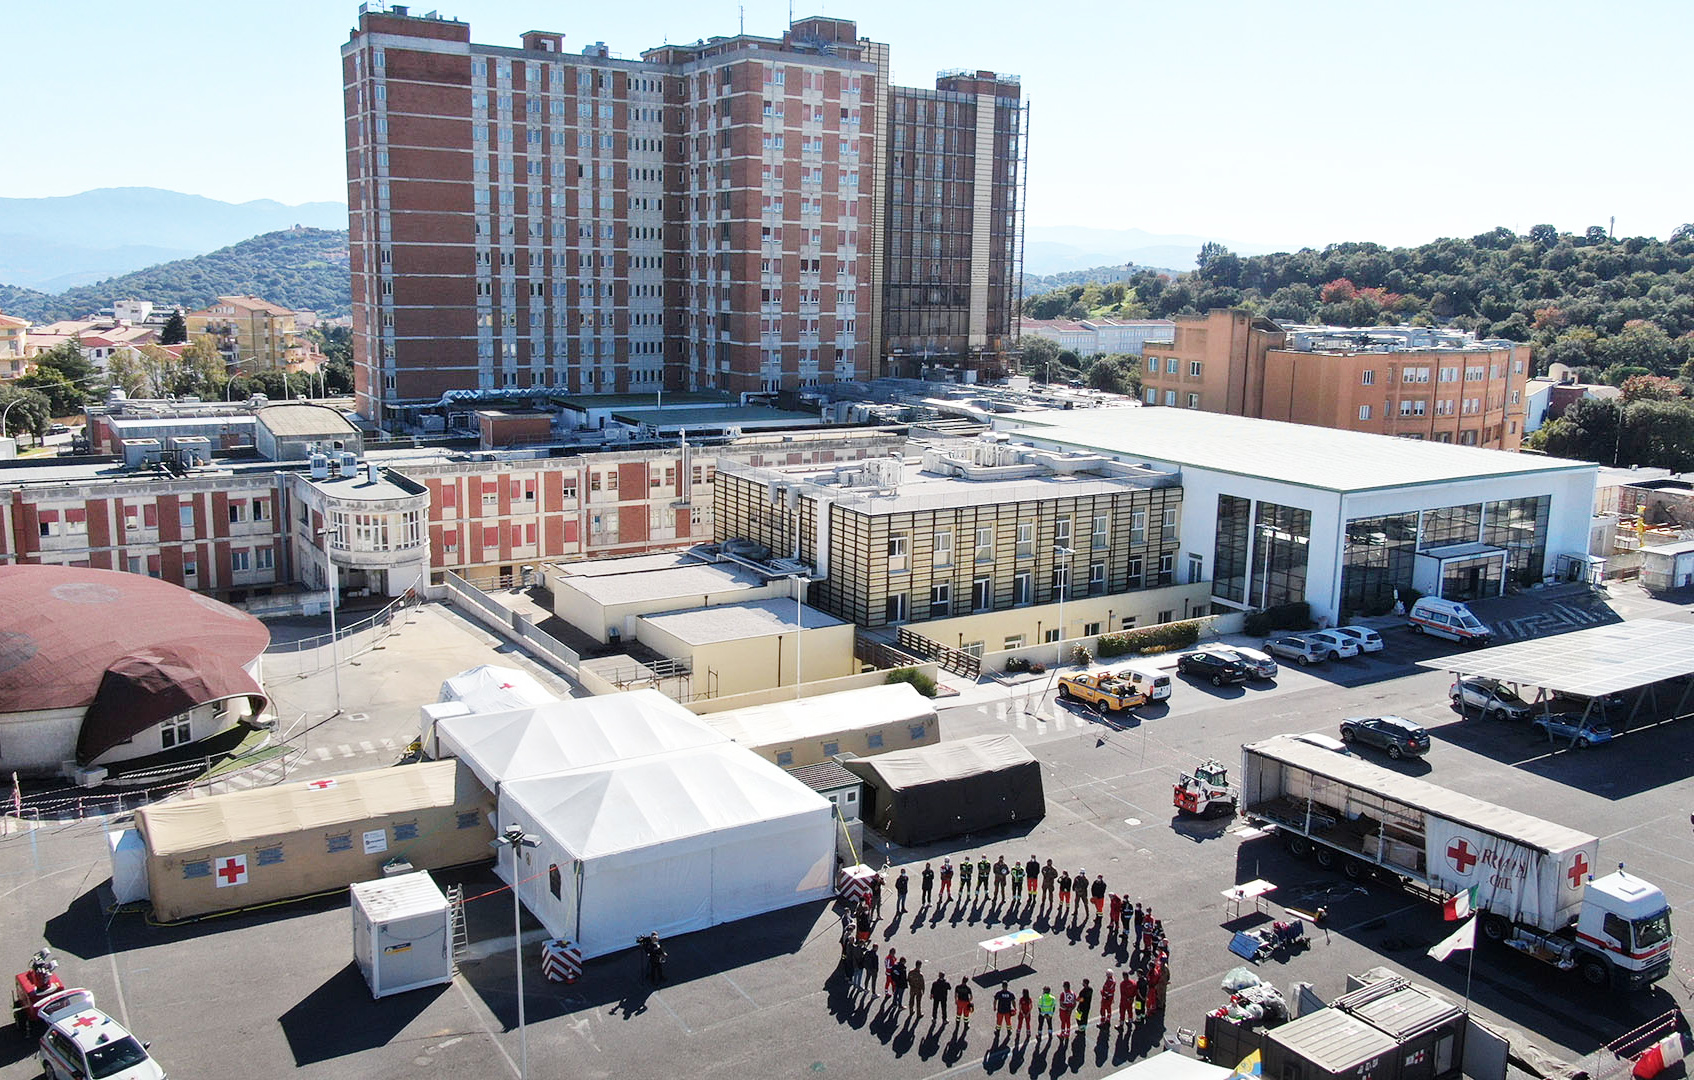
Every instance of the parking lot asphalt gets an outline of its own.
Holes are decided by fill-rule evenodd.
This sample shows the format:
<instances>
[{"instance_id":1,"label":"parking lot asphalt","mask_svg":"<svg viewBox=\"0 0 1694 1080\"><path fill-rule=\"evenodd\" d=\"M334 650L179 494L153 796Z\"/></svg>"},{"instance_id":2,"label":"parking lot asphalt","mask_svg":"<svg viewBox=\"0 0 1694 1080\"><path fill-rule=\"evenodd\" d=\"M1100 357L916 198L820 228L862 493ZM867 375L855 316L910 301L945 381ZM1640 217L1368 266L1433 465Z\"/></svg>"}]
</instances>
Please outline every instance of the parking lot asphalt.
<instances>
[{"instance_id":1,"label":"parking lot asphalt","mask_svg":"<svg viewBox=\"0 0 1694 1080\"><path fill-rule=\"evenodd\" d=\"M666 985L644 986L631 951L591 961L577 985L544 983L531 945L525 985L530 1076L545 1077L795 1076L924 1077L994 1073L1043 1077L1107 1075L1179 1028L1203 1029L1205 1013L1225 1001L1218 981L1241 961L1226 950L1232 931L1282 914L1282 906L1329 909L1308 950L1255 969L1286 992L1300 979L1328 998L1341 992L1345 975L1383 964L1461 999L1467 987L1463 959L1437 964L1424 951L1451 930L1437 909L1382 883L1355 884L1288 856L1272 837L1242 840L1229 821L1192 822L1174 817L1170 789L1177 772L1208 756L1236 766L1240 744L1281 732L1329 732L1344 715L1398 713L1428 726L1434 743L1427 760L1378 764L1601 836L1601 856L1661 885L1677 912L1694 902L1694 838L1687 821L1694 728L1687 720L1634 730L1604 748L1553 753L1521 727L1462 718L1446 703L1447 674L1415 666L1449 647L1391 628L1385 652L1355 661L1284 671L1275 684L1217 689L1178 678L1171 703L1113 722L1060 705L1034 687L1009 700L1005 712L969 705L944 712L945 737L1009 730L1027 742L1041 763L1049 811L1042 821L913 849L875 845L871 858L916 870L944 855L1035 856L1099 875L1164 918L1173 956L1165 1017L1131 1044L1092 1029L1081 1043L991 1051L990 980L978 980L978 1018L967 1036L921 1021L853 1001L832 976L838 957L836 911L818 903L673 939ZM512 966L511 902L486 865L436 876L467 887L472 944L454 984L373 1002L351 961L350 918L344 896L309 901L177 927L152 927L141 913L111 911L104 829L96 823L54 825L0 839L0 922L19 969L42 943L57 951L66 983L90 986L107 1009L149 1041L172 1077L382 1077L515 1075L521 1054ZM1650 991L1595 1000L1570 977L1512 953L1487 947L1477 953L1469 985L1473 1008L1573 1062L1630 1028L1687 1002L1687 962ZM1013 989L1102 979L1110 962L1092 928L990 904L895 914L891 889L873 939L954 978L983 968L978 942L1025 924L1043 933L1030 968L1008 973ZM1227 911L1222 891L1255 877L1277 884L1265 914ZM30 1048L12 1032L0 1036L0 1080L37 1074ZM1630 614L1685 617L1685 608L1639 602ZM434 697L418 678L412 692Z\"/></svg>"}]
</instances>

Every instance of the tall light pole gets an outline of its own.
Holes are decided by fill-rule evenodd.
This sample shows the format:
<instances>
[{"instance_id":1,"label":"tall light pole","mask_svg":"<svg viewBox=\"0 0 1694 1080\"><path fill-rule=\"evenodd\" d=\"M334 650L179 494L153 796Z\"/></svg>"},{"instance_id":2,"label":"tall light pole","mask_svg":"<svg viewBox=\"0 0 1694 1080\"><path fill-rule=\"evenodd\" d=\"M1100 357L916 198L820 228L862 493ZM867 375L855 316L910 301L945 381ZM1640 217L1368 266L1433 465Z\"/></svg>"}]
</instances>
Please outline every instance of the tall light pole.
<instances>
[{"instance_id":1,"label":"tall light pole","mask_svg":"<svg viewBox=\"0 0 1694 1080\"><path fill-rule=\"evenodd\" d=\"M332 673L335 697L335 711L331 715L340 715L342 711L341 690L339 680L337 609L339 600L338 573L332 554L332 529L318 529L317 536L324 539L324 553L328 574L332 663Z\"/></svg>"},{"instance_id":2,"label":"tall light pole","mask_svg":"<svg viewBox=\"0 0 1694 1080\"><path fill-rule=\"evenodd\" d=\"M511 849L512 859L511 886L514 904L514 949L518 1014L518 1025L520 1036L520 1080L527 1080L527 1036L525 1020L525 1005L521 940L521 904L518 887L520 876L518 861L519 848L536 848L540 842L537 837L524 833L520 825L512 824L494 842L495 846L506 846Z\"/></svg>"},{"instance_id":3,"label":"tall light pole","mask_svg":"<svg viewBox=\"0 0 1694 1080\"><path fill-rule=\"evenodd\" d=\"M1076 553L1069 546L1054 545L1054 556L1065 560L1061 582L1059 601L1059 623L1056 650L1056 659L1055 668L1063 666L1063 649L1065 628L1064 611L1065 600L1069 590L1070 559Z\"/></svg>"},{"instance_id":4,"label":"tall light pole","mask_svg":"<svg viewBox=\"0 0 1694 1080\"><path fill-rule=\"evenodd\" d=\"M1268 523L1261 523L1258 527L1260 540L1264 547L1264 555L1262 560L1261 581L1261 609L1268 609L1268 573L1271 554L1272 540L1275 534L1273 526Z\"/></svg>"}]
</instances>

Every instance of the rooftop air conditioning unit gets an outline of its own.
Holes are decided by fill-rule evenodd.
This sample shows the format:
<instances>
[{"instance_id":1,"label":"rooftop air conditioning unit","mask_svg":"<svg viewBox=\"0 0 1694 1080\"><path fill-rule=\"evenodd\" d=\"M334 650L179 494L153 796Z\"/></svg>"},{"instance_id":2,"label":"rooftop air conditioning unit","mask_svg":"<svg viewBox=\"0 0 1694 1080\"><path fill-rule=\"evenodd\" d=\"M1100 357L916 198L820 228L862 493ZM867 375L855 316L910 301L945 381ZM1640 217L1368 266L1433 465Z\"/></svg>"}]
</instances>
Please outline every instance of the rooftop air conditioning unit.
<instances>
[{"instance_id":1,"label":"rooftop air conditioning unit","mask_svg":"<svg viewBox=\"0 0 1694 1080\"><path fill-rule=\"evenodd\" d=\"M310 475L313 480L326 480L329 476L329 460L327 456L318 452L310 457Z\"/></svg>"}]
</instances>

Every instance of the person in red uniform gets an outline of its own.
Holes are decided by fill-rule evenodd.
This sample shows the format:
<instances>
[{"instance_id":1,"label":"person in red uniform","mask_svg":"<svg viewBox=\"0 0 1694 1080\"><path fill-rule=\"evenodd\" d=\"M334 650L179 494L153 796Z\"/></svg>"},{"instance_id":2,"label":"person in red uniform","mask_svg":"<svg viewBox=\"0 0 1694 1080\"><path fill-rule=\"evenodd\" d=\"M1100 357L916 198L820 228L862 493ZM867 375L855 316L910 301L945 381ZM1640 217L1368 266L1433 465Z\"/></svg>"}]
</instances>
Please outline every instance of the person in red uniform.
<instances>
[{"instance_id":1,"label":"person in red uniform","mask_svg":"<svg viewBox=\"0 0 1694 1080\"><path fill-rule=\"evenodd\" d=\"M955 1024L962 1023L964 1027L968 1028L972 1009L972 992L968 979L961 978L955 986L954 990L955 998Z\"/></svg>"},{"instance_id":2,"label":"person in red uniform","mask_svg":"<svg viewBox=\"0 0 1694 1080\"><path fill-rule=\"evenodd\" d=\"M1100 988L1100 1029L1107 1029L1111 1024L1116 987L1113 971L1109 968L1107 974Z\"/></svg>"},{"instance_id":3,"label":"person in red uniform","mask_svg":"<svg viewBox=\"0 0 1694 1080\"><path fill-rule=\"evenodd\" d=\"M1073 1025L1072 1020L1077 1001L1077 994L1072 990L1070 982L1066 981L1062 985L1062 989L1058 999L1059 1013L1059 1038L1066 1039L1071 1038Z\"/></svg>"},{"instance_id":4,"label":"person in red uniform","mask_svg":"<svg viewBox=\"0 0 1694 1080\"><path fill-rule=\"evenodd\" d=\"M905 986L896 984L896 967L899 959L896 952L891 948L886 955L884 961L885 981L883 994L897 998Z\"/></svg>"},{"instance_id":5,"label":"person in red uniform","mask_svg":"<svg viewBox=\"0 0 1694 1080\"><path fill-rule=\"evenodd\" d=\"M1017 1019L1016 1034L1027 1037L1031 1034L1031 1022L1034 1000L1027 986L1022 991L1017 1003Z\"/></svg>"},{"instance_id":6,"label":"person in red uniform","mask_svg":"<svg viewBox=\"0 0 1694 1080\"><path fill-rule=\"evenodd\" d=\"M1119 1028L1129 1027L1133 1017L1134 1004L1137 997L1137 984L1130 970L1126 969L1120 973L1119 996Z\"/></svg>"}]
</instances>

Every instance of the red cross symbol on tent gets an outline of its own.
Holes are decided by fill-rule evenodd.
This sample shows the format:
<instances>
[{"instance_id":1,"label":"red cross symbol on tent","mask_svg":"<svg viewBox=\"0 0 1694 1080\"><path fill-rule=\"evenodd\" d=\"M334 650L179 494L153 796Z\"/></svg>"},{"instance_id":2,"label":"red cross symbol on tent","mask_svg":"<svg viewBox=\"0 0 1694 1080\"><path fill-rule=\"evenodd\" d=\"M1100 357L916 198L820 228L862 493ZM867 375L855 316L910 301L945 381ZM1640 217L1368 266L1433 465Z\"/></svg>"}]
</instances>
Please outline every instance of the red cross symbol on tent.
<instances>
[{"instance_id":1,"label":"red cross symbol on tent","mask_svg":"<svg viewBox=\"0 0 1694 1080\"><path fill-rule=\"evenodd\" d=\"M96 1022L94 1017L85 1015L79 1017L72 1022L73 1026L80 1027L88 1027L93 1026Z\"/></svg>"},{"instance_id":2,"label":"red cross symbol on tent","mask_svg":"<svg viewBox=\"0 0 1694 1080\"><path fill-rule=\"evenodd\" d=\"M498 688L503 689L511 689L515 687L515 684L507 682L505 683L501 683Z\"/></svg>"},{"instance_id":3,"label":"red cross symbol on tent","mask_svg":"<svg viewBox=\"0 0 1694 1080\"><path fill-rule=\"evenodd\" d=\"M1584 853L1578 852L1573 861L1571 868L1566 872L1571 883L1571 887L1575 888L1580 886L1589 869Z\"/></svg>"},{"instance_id":4,"label":"red cross symbol on tent","mask_svg":"<svg viewBox=\"0 0 1694 1080\"><path fill-rule=\"evenodd\" d=\"M218 861L215 873L217 887L233 886L247 883L247 862L245 854L225 858Z\"/></svg>"},{"instance_id":5,"label":"red cross symbol on tent","mask_svg":"<svg viewBox=\"0 0 1694 1080\"><path fill-rule=\"evenodd\" d=\"M334 779L321 779L308 782L307 787L314 790L325 790L333 788L337 786L337 781Z\"/></svg>"},{"instance_id":6,"label":"red cross symbol on tent","mask_svg":"<svg viewBox=\"0 0 1694 1080\"><path fill-rule=\"evenodd\" d=\"M1471 851L1467 843L1462 837L1454 841L1446 850L1446 855L1454 867L1462 874L1469 873L1471 868L1478 862L1478 855Z\"/></svg>"}]
</instances>

